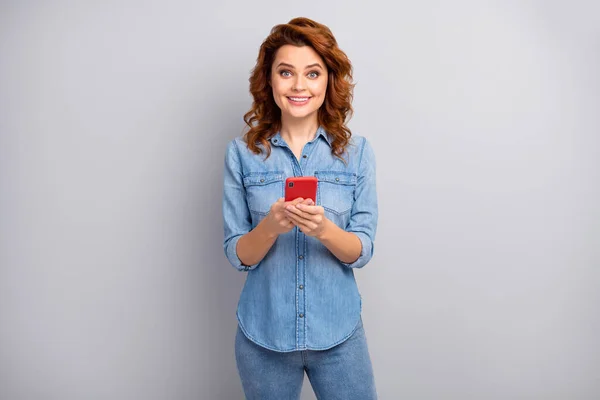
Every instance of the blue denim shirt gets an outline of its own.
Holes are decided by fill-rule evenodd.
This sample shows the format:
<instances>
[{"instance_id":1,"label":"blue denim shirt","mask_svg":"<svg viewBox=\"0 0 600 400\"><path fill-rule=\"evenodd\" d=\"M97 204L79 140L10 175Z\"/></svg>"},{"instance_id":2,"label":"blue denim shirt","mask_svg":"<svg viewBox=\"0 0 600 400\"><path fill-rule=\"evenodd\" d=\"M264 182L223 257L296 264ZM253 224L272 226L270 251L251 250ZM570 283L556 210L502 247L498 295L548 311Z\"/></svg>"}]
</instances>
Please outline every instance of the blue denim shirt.
<instances>
[{"instance_id":1,"label":"blue denim shirt","mask_svg":"<svg viewBox=\"0 0 600 400\"><path fill-rule=\"evenodd\" d=\"M223 203L224 233L224 251L229 261L236 269L247 272L246 280L238 303L237 316L240 328L252 342L269 349L282 352L301 350L321 350L331 348L350 337L358 325L362 308L362 300L355 280L353 268L362 268L372 257L378 215L374 152L365 137L353 136L344 156L346 164L331 154L330 138L321 126L314 139L305 145L299 161L278 132L270 140L272 151L270 157L265 160L265 153L257 155L250 151L240 136L228 144L225 159ZM264 258L256 265L244 266L236 254L236 246L239 239L253 228L268 214L271 205L284 195L284 181L288 176L310 176L318 177L317 204L323 206L326 217L342 228L357 235L363 245L359 258L351 264L341 262L317 239L303 234L297 227L279 236Z\"/></svg>"}]
</instances>

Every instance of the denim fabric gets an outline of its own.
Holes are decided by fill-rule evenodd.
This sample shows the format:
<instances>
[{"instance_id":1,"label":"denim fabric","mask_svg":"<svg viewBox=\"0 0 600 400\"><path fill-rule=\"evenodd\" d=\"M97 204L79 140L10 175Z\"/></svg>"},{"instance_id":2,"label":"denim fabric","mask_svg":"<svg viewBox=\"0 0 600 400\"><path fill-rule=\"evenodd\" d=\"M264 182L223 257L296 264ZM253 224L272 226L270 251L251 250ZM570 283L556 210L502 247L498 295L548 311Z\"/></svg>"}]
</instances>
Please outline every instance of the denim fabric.
<instances>
[{"instance_id":1,"label":"denim fabric","mask_svg":"<svg viewBox=\"0 0 600 400\"><path fill-rule=\"evenodd\" d=\"M375 157L371 146L364 137L353 136L344 156L346 163L331 154L330 136L320 127L315 138L304 146L301 157L297 159L278 132L270 140L272 151L270 157L265 160L265 154L257 155L251 152L240 137L228 143L225 159L223 200L224 235L224 250L229 262L237 269L248 273L238 302L237 315L240 328L249 339L265 348L281 352L328 349L346 340L354 331L359 323L362 301L354 276L354 268L362 268L372 257L378 215L375 176ZM244 266L235 252L238 239L254 228L268 213L271 205L284 195L284 181L288 176L309 176L318 177L317 204L324 207L326 217L342 228L357 235L363 245L359 258L351 264L341 262L317 238L306 236L297 228L279 236L265 257L256 265Z\"/></svg>"},{"instance_id":2,"label":"denim fabric","mask_svg":"<svg viewBox=\"0 0 600 400\"><path fill-rule=\"evenodd\" d=\"M357 329L348 340L330 349L321 351L304 350L285 353L271 351L249 341L238 327L235 343L236 362L246 400L292 400L300 398L305 370L316 397L320 400L376 400L377 396L372 365L370 358L365 334L361 320Z\"/></svg>"}]
</instances>

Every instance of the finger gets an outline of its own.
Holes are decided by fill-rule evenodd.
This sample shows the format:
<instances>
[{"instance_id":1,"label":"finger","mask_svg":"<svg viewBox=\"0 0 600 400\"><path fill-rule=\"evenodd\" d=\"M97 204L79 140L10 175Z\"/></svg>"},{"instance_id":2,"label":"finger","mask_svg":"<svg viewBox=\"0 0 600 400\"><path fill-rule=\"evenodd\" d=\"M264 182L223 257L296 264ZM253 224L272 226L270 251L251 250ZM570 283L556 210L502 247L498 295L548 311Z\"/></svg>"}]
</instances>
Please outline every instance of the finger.
<instances>
[{"instance_id":1,"label":"finger","mask_svg":"<svg viewBox=\"0 0 600 400\"><path fill-rule=\"evenodd\" d=\"M316 225L313 223L309 221L306 223L298 223L297 225L300 230L304 233L306 234L310 234L312 232L316 229Z\"/></svg>"},{"instance_id":2,"label":"finger","mask_svg":"<svg viewBox=\"0 0 600 400\"><path fill-rule=\"evenodd\" d=\"M315 215L321 214L322 215L324 214L324 210L322 206L311 206L303 204L299 204L294 207L308 214Z\"/></svg>"},{"instance_id":3,"label":"finger","mask_svg":"<svg viewBox=\"0 0 600 400\"><path fill-rule=\"evenodd\" d=\"M281 212L279 215L279 219L278 219L280 224L284 225L288 225L290 221L290 219L286 213L285 212Z\"/></svg>"},{"instance_id":4,"label":"finger","mask_svg":"<svg viewBox=\"0 0 600 400\"><path fill-rule=\"evenodd\" d=\"M281 219L279 219L277 223L282 227L285 228L289 228L293 227L294 223L292 220L285 215L282 215Z\"/></svg>"},{"instance_id":5,"label":"finger","mask_svg":"<svg viewBox=\"0 0 600 400\"><path fill-rule=\"evenodd\" d=\"M285 198L281 197L283 198L279 198L277 202L276 201L275 206L278 210L283 209L288 205L294 205L294 206L304 199L299 198L291 201L285 201Z\"/></svg>"},{"instance_id":6,"label":"finger","mask_svg":"<svg viewBox=\"0 0 600 400\"><path fill-rule=\"evenodd\" d=\"M298 206L300 205L295 206L289 205L285 207L285 210L289 213L299 216L306 219L309 218L311 214L306 213L299 209Z\"/></svg>"},{"instance_id":7,"label":"finger","mask_svg":"<svg viewBox=\"0 0 600 400\"><path fill-rule=\"evenodd\" d=\"M286 211L287 217L289 219L295 223L296 225L301 224L305 224L307 221L299 215L294 214L290 211Z\"/></svg>"},{"instance_id":8,"label":"finger","mask_svg":"<svg viewBox=\"0 0 600 400\"><path fill-rule=\"evenodd\" d=\"M295 206L297 204L305 200L302 198L297 198L291 201L287 201L282 204L283 208L284 208L289 205Z\"/></svg>"}]
</instances>

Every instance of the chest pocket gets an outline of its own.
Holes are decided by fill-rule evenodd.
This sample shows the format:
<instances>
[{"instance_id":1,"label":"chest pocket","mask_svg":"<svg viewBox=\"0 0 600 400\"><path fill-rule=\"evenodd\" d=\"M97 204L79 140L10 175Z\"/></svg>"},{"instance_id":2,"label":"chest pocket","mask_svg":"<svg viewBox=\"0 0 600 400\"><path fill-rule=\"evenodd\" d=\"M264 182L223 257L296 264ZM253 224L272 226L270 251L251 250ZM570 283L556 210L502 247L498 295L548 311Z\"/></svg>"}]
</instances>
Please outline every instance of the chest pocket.
<instances>
[{"instance_id":1,"label":"chest pocket","mask_svg":"<svg viewBox=\"0 0 600 400\"><path fill-rule=\"evenodd\" d=\"M318 179L318 183L317 204L321 205L325 210L337 215L343 215L350 212L354 201L354 196L357 180L356 174L346 172L332 171L316 171L315 175Z\"/></svg>"},{"instance_id":2,"label":"chest pocket","mask_svg":"<svg viewBox=\"0 0 600 400\"><path fill-rule=\"evenodd\" d=\"M257 214L264 216L269 212L272 204L276 202L278 198L283 197L284 184L283 181L283 173L278 171L264 172L251 173L243 178L243 183L246 190L246 195L248 206L251 212Z\"/></svg>"}]
</instances>

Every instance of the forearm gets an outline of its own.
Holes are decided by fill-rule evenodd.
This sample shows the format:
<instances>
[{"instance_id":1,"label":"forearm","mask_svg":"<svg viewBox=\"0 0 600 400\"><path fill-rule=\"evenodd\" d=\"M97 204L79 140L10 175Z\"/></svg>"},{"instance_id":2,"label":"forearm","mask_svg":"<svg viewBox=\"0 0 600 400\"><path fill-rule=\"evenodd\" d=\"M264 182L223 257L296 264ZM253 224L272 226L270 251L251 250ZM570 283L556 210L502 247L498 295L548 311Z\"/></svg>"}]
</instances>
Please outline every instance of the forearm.
<instances>
[{"instance_id":1,"label":"forearm","mask_svg":"<svg viewBox=\"0 0 600 400\"><path fill-rule=\"evenodd\" d=\"M362 246L360 239L353 233L345 231L329 220L327 220L326 225L322 233L318 238L324 246L328 248L334 256L335 256L341 261L348 264L357 260L361 254Z\"/></svg>"},{"instance_id":2,"label":"forearm","mask_svg":"<svg viewBox=\"0 0 600 400\"><path fill-rule=\"evenodd\" d=\"M236 249L238 257L243 265L253 265L259 263L267 253L275 242L278 235L267 231L263 220L252 230L241 237L237 243Z\"/></svg>"}]
</instances>

